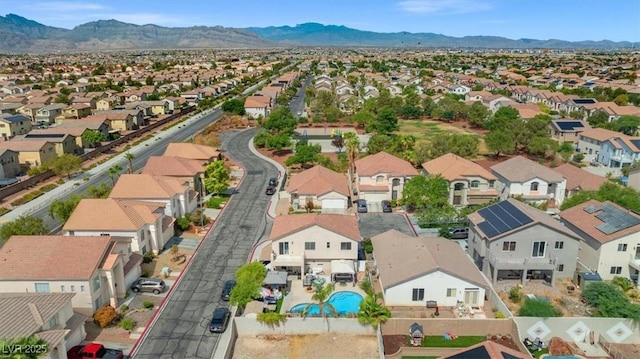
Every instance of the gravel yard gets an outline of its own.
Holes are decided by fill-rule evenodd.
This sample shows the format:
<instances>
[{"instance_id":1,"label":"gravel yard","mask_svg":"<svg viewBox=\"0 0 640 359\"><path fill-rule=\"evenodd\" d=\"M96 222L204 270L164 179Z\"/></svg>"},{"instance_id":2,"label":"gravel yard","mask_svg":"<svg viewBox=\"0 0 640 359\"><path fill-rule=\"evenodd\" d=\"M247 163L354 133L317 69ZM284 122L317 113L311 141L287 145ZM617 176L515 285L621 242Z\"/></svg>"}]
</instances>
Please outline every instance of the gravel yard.
<instances>
[{"instance_id":1,"label":"gravel yard","mask_svg":"<svg viewBox=\"0 0 640 359\"><path fill-rule=\"evenodd\" d=\"M345 358L354 359L379 359L377 340L375 336L349 335L328 333L320 335L268 335L253 337L238 337L232 359L288 359L306 358L323 359Z\"/></svg>"}]
</instances>

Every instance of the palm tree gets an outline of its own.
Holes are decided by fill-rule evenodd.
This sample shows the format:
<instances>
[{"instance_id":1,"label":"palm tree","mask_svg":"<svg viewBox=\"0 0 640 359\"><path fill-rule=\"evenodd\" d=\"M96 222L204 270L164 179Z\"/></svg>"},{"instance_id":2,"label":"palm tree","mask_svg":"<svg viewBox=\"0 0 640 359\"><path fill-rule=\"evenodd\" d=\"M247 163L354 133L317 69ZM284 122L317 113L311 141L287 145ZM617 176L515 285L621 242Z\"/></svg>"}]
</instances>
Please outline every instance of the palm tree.
<instances>
[{"instance_id":1,"label":"palm tree","mask_svg":"<svg viewBox=\"0 0 640 359\"><path fill-rule=\"evenodd\" d=\"M391 316L391 311L378 301L382 298L382 293L375 293L372 295L367 295L364 299L360 304L359 312L357 313L358 321L362 324L369 324L376 328L381 323L385 323Z\"/></svg>"},{"instance_id":2,"label":"palm tree","mask_svg":"<svg viewBox=\"0 0 640 359\"><path fill-rule=\"evenodd\" d=\"M353 181L355 177L355 161L358 157L360 152L360 143L359 139L355 133L348 132L344 134L343 139L344 137L344 144L347 150L347 158L349 162L349 171Z\"/></svg>"},{"instance_id":3,"label":"palm tree","mask_svg":"<svg viewBox=\"0 0 640 359\"><path fill-rule=\"evenodd\" d=\"M312 300L317 301L318 305L319 313L322 318L326 318L327 314L325 310L325 306L332 316L337 316L338 314L334 307L331 303L327 303L326 301L334 290L334 285L330 283L325 285L324 283L314 282L314 288L315 292L312 296ZM306 317L313 304L309 304L303 309L302 314L303 317Z\"/></svg>"},{"instance_id":4,"label":"palm tree","mask_svg":"<svg viewBox=\"0 0 640 359\"><path fill-rule=\"evenodd\" d=\"M630 291L635 288L635 287L634 283L630 280L624 277L619 277L617 276L612 279L611 283L615 285L621 289L623 293L627 294Z\"/></svg>"},{"instance_id":5,"label":"palm tree","mask_svg":"<svg viewBox=\"0 0 640 359\"><path fill-rule=\"evenodd\" d=\"M128 172L129 174L133 173L133 162L132 162L135 157L135 155L130 152L125 153L125 157L128 161Z\"/></svg>"},{"instance_id":6,"label":"palm tree","mask_svg":"<svg viewBox=\"0 0 640 359\"><path fill-rule=\"evenodd\" d=\"M22 359L36 359L44 356L47 352L47 343L35 335L25 337L21 337L13 339L4 339L0 340L0 348L4 348L7 352L11 348L30 348L29 354L24 351L12 353L5 353L6 355L1 358Z\"/></svg>"},{"instance_id":7,"label":"palm tree","mask_svg":"<svg viewBox=\"0 0 640 359\"><path fill-rule=\"evenodd\" d=\"M116 165L113 166L109 168L109 172L108 174L112 182L112 186L115 186L115 181L117 176L118 177L122 171L122 167L121 166L116 164Z\"/></svg>"}]
</instances>

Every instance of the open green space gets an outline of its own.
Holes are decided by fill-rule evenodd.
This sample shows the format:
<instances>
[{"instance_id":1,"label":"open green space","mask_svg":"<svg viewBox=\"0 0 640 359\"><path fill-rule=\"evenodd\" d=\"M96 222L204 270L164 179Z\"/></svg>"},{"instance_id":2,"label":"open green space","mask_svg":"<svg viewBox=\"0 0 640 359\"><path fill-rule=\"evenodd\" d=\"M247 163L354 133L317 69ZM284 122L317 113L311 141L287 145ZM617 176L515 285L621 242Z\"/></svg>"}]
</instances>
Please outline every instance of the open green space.
<instances>
[{"instance_id":1,"label":"open green space","mask_svg":"<svg viewBox=\"0 0 640 359\"><path fill-rule=\"evenodd\" d=\"M487 339L483 336L460 336L455 339L445 339L444 334L439 336L425 336L422 342L422 347L444 347L461 348L465 348L482 342Z\"/></svg>"}]
</instances>

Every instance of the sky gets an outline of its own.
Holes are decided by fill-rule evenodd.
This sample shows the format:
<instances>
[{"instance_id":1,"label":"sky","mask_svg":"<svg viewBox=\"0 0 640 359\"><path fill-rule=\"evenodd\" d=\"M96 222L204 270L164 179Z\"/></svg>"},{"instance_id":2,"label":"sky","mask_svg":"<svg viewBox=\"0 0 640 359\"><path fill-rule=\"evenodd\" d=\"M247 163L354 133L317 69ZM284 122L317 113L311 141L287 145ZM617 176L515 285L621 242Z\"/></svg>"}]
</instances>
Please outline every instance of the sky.
<instances>
[{"instance_id":1,"label":"sky","mask_svg":"<svg viewBox=\"0 0 640 359\"><path fill-rule=\"evenodd\" d=\"M534 39L557 39L573 41L588 40L640 41L640 0L232 0L91 0L59 1L35 0L0 0L0 15L13 13L46 25L71 29L77 25L92 21L112 19L141 25L150 23L170 27L185 27L197 25L235 27L293 26L307 22L315 22L329 25L342 25L356 29L383 32L432 32L451 36L484 35L502 36L513 39L525 38Z\"/></svg>"}]
</instances>

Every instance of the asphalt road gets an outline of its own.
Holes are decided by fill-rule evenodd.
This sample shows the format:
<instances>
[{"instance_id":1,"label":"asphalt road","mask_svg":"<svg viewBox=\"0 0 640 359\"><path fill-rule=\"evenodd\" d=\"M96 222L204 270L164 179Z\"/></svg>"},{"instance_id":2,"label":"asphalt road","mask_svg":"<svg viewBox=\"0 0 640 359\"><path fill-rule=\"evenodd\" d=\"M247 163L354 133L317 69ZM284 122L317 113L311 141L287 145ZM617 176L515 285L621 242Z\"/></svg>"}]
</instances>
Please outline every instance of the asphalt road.
<instances>
[{"instance_id":1,"label":"asphalt road","mask_svg":"<svg viewBox=\"0 0 640 359\"><path fill-rule=\"evenodd\" d=\"M207 234L192 260L190 266L167 299L165 307L131 354L132 358L203 358L210 359L217 346L219 335L210 333L207 327L214 309L220 305L228 304L219 300L224 282L234 277L235 270L246 262L254 244L262 235L267 227L266 212L270 197L265 195L264 191L268 178L277 176L277 169L269 163L259 158L250 151L248 146L257 129L245 130L247 131L226 133L222 139L222 149L226 155L244 167L245 175L239 188L218 218L211 232Z\"/></svg>"},{"instance_id":2,"label":"asphalt road","mask_svg":"<svg viewBox=\"0 0 640 359\"><path fill-rule=\"evenodd\" d=\"M359 224L360 232L363 238L369 237L369 238L385 232L389 230L394 229L410 236L416 236L404 215L395 213L362 213L358 215L359 217Z\"/></svg>"},{"instance_id":3,"label":"asphalt road","mask_svg":"<svg viewBox=\"0 0 640 359\"><path fill-rule=\"evenodd\" d=\"M297 117L301 117L304 112L305 106L305 94L306 88L312 81L313 77L310 75L299 89L297 93L297 97L291 99L289 106L293 115ZM298 115L299 112L302 115Z\"/></svg>"}]
</instances>

